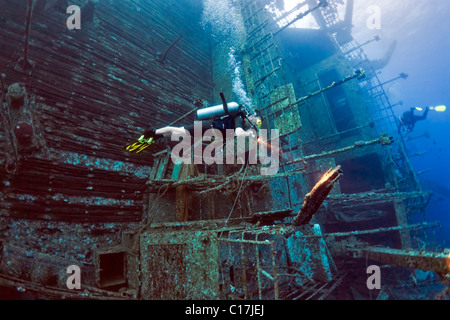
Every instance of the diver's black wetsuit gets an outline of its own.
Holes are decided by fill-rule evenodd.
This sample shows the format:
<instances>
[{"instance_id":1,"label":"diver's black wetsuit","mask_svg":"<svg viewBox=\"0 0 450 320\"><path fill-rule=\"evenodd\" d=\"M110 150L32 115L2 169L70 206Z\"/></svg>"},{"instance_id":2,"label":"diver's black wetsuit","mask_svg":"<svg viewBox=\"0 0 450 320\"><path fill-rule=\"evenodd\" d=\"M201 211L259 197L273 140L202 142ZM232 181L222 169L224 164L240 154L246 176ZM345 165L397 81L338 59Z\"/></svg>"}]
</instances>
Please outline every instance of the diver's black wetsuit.
<instances>
[{"instance_id":1,"label":"diver's black wetsuit","mask_svg":"<svg viewBox=\"0 0 450 320\"><path fill-rule=\"evenodd\" d=\"M202 136L208 129L216 129L220 131L224 138L226 135L226 129L232 129L241 128L245 131L253 127L243 111L241 111L235 115L227 115L209 120L202 121ZM154 137L156 140L164 136L161 135L156 135L155 133L156 129L153 128L149 128L144 132L145 138ZM188 131L194 137L194 133L195 123L190 125L184 126L184 129Z\"/></svg>"}]
</instances>

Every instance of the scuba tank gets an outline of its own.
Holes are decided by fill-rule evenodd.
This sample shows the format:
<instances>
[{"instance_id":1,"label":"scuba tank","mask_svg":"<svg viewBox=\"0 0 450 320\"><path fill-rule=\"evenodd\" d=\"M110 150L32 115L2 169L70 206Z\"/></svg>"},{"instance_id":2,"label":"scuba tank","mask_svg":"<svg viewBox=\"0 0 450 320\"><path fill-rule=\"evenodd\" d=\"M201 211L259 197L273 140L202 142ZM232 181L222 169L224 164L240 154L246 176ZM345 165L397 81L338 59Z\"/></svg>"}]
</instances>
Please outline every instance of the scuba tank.
<instances>
[{"instance_id":1,"label":"scuba tank","mask_svg":"<svg viewBox=\"0 0 450 320\"><path fill-rule=\"evenodd\" d=\"M200 120L204 120L222 116L226 115L230 115L233 116L240 112L241 110L241 105L235 102L227 103L226 101L223 93L220 93L221 98L223 103L220 105L213 106L197 110L197 118Z\"/></svg>"}]
</instances>

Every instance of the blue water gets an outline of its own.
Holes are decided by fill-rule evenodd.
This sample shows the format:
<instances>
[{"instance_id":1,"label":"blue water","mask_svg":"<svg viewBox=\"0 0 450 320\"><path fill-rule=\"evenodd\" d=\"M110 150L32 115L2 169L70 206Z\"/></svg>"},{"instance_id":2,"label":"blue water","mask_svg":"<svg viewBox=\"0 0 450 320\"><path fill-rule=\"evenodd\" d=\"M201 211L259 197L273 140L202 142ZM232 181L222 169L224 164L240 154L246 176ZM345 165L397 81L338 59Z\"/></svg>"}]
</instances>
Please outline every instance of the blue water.
<instances>
[{"instance_id":1,"label":"blue water","mask_svg":"<svg viewBox=\"0 0 450 320\"><path fill-rule=\"evenodd\" d=\"M374 4L381 6L382 20L381 29L364 32L364 26L356 26L361 41L366 37L378 34L386 40L367 46L366 51L369 55L376 57L390 41L397 40L398 44L395 52L388 66L382 70L380 77L383 82L397 77L399 73L404 72L410 75L408 79L395 82L385 88L389 95L392 105L402 100L404 105L395 107L395 111L399 116L411 107L422 107L432 105L445 105L450 106L450 41L448 37L450 28L450 2L439 0L404 0L380 1L367 1L367 5ZM413 156L410 161L417 172L425 172L418 177L424 188L433 191L434 195L427 209L427 215L428 221L438 221L442 223L447 246L450 242L450 193L450 170L448 166L450 158L450 110L444 113L430 112L427 121L418 122L411 137L419 136L428 133L429 137L420 138L407 143L408 154L427 153L421 156Z\"/></svg>"}]
</instances>

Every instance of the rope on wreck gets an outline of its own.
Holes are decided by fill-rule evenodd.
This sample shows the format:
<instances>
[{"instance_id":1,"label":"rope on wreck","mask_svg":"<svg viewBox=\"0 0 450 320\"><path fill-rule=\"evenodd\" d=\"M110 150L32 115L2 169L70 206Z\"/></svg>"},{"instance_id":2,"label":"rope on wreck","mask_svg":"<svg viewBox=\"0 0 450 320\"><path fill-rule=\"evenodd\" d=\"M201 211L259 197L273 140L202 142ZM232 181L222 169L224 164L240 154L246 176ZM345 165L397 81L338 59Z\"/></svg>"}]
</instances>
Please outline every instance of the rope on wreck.
<instances>
[{"instance_id":1,"label":"rope on wreck","mask_svg":"<svg viewBox=\"0 0 450 320\"><path fill-rule=\"evenodd\" d=\"M151 225L156 216L156 206L160 199L166 194L169 189L170 185L168 184L163 184L159 189L157 197L153 202L153 206L149 209L147 214L145 218L136 226L134 230L135 232L135 238L131 246L131 250L132 252L136 252L138 250L138 246L140 235L147 227ZM149 201L150 203L150 199L149 197Z\"/></svg>"},{"instance_id":2,"label":"rope on wreck","mask_svg":"<svg viewBox=\"0 0 450 320\"><path fill-rule=\"evenodd\" d=\"M240 183L239 189L232 207L228 216L225 222L225 224L219 236L219 238L221 238L224 230L227 226L232 214L234 210L234 208L239 198L240 194L242 190L242 185L243 187L245 177L249 166L244 163L240 171L245 167L244 173Z\"/></svg>"},{"instance_id":3,"label":"rope on wreck","mask_svg":"<svg viewBox=\"0 0 450 320\"><path fill-rule=\"evenodd\" d=\"M227 177L225 182L215 187L212 187L199 192L198 194L201 195L214 191L217 191L226 187L232 182L234 182L239 175L241 175L243 170L245 166L245 164L244 164L239 171L234 174L231 176ZM227 188L227 192L230 193L234 190L229 190L232 188ZM244 179L245 177L245 173L243 178ZM244 181L242 181L241 186L243 182Z\"/></svg>"}]
</instances>

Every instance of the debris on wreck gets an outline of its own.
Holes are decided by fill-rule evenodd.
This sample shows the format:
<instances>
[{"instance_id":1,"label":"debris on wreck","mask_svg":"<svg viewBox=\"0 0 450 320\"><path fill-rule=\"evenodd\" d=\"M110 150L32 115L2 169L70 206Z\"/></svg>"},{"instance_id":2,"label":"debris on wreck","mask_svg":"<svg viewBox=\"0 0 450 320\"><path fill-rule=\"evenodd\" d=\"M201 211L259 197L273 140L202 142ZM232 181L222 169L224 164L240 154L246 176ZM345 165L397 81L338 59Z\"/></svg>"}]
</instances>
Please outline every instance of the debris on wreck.
<instances>
[{"instance_id":1,"label":"debris on wreck","mask_svg":"<svg viewBox=\"0 0 450 320\"><path fill-rule=\"evenodd\" d=\"M342 174L341 167L340 166L329 170L314 187L311 192L306 195L302 206L300 211L294 219L293 224L294 226L298 226L306 224L310 222L313 216L317 211L330 192L334 185Z\"/></svg>"}]
</instances>

